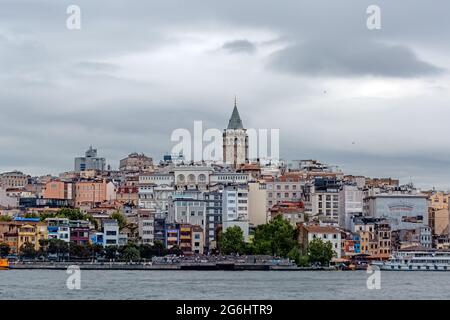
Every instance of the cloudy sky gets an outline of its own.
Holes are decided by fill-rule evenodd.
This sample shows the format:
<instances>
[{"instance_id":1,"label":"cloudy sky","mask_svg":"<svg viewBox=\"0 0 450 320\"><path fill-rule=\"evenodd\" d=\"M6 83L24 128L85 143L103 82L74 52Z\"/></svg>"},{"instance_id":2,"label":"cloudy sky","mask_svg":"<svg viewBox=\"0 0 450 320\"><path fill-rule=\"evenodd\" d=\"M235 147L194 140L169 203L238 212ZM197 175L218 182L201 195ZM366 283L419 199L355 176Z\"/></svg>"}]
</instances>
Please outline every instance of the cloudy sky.
<instances>
[{"instance_id":1,"label":"cloudy sky","mask_svg":"<svg viewBox=\"0 0 450 320\"><path fill-rule=\"evenodd\" d=\"M193 120L203 120L206 128L224 128L232 111L234 95L238 95L238 105L245 128L280 128L281 157L285 159L316 159L339 166L347 173L400 178L405 183L411 180L420 187L450 189L450 22L448 15L450 4L447 0L425 1L343 0L339 1L197 0L126 1L56 0L0 0L0 171L18 169L30 174L52 174L73 169L73 157L80 155L92 144L113 168L118 166L118 160L133 152L141 152L159 159L175 145L170 140L171 131L178 128L193 129ZM73 3L81 8L81 30L68 30L66 8ZM375 3L381 8L381 30L368 30L366 8Z\"/></svg>"}]
</instances>

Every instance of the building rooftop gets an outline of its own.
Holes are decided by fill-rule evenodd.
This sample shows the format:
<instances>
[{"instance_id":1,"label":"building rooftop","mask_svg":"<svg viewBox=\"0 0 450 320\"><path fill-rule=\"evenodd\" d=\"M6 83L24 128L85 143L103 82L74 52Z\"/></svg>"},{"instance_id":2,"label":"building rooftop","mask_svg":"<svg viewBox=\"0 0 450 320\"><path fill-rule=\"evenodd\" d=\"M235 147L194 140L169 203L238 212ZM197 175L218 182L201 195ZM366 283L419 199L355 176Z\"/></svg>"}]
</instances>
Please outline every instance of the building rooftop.
<instances>
[{"instance_id":1,"label":"building rooftop","mask_svg":"<svg viewBox=\"0 0 450 320\"><path fill-rule=\"evenodd\" d=\"M333 227L328 226L310 225L303 225L304 228L310 233L322 233L332 234L339 233L341 232L337 229Z\"/></svg>"},{"instance_id":2,"label":"building rooftop","mask_svg":"<svg viewBox=\"0 0 450 320\"><path fill-rule=\"evenodd\" d=\"M227 129L243 129L243 125L237 107L236 98L233 110Z\"/></svg>"}]
</instances>

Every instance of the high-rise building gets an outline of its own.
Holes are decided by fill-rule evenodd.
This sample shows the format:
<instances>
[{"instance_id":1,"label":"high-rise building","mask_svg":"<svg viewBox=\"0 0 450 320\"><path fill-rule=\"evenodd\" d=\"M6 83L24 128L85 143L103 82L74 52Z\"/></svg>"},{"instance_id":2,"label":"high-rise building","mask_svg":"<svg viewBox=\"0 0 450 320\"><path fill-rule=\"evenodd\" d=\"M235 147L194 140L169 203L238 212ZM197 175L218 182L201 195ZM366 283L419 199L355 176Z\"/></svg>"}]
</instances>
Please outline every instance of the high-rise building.
<instances>
[{"instance_id":1,"label":"high-rise building","mask_svg":"<svg viewBox=\"0 0 450 320\"><path fill-rule=\"evenodd\" d=\"M74 171L78 172L88 170L97 170L101 171L105 170L105 158L103 158L97 157L97 149L93 149L91 145L90 147L85 153L85 157L79 157L75 158L75 166Z\"/></svg>"},{"instance_id":2,"label":"high-rise building","mask_svg":"<svg viewBox=\"0 0 450 320\"><path fill-rule=\"evenodd\" d=\"M236 98L232 115L229 121L227 129L224 130L223 135L223 161L227 164L232 165L236 168L238 166L246 163L248 159L248 136L246 130L243 126L237 107Z\"/></svg>"}]
</instances>

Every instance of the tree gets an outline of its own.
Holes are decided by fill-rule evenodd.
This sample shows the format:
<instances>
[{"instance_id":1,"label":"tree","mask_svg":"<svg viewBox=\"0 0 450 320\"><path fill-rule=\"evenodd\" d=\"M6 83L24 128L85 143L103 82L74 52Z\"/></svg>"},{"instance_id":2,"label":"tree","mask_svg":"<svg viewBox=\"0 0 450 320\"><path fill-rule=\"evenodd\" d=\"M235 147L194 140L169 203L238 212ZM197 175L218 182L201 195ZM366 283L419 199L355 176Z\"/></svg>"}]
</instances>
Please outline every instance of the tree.
<instances>
[{"instance_id":1,"label":"tree","mask_svg":"<svg viewBox=\"0 0 450 320\"><path fill-rule=\"evenodd\" d=\"M135 261L140 259L140 253L138 249L133 245L128 245L124 247L121 253L121 259L125 260L126 261Z\"/></svg>"},{"instance_id":2,"label":"tree","mask_svg":"<svg viewBox=\"0 0 450 320\"><path fill-rule=\"evenodd\" d=\"M4 215L0 215L0 221L4 221L8 222L12 221L12 218L9 216Z\"/></svg>"},{"instance_id":3,"label":"tree","mask_svg":"<svg viewBox=\"0 0 450 320\"><path fill-rule=\"evenodd\" d=\"M90 258L91 254L91 251L89 245L82 245L74 243L71 243L69 247L69 253L71 258L87 259Z\"/></svg>"},{"instance_id":4,"label":"tree","mask_svg":"<svg viewBox=\"0 0 450 320\"><path fill-rule=\"evenodd\" d=\"M235 254L242 253L245 245L244 240L243 232L240 227L236 226L227 228L226 232L221 232L219 235L219 239L218 243L221 254Z\"/></svg>"},{"instance_id":5,"label":"tree","mask_svg":"<svg viewBox=\"0 0 450 320\"><path fill-rule=\"evenodd\" d=\"M305 267L309 266L309 259L307 255L302 255L299 249L300 248L292 248L290 252L288 253L287 257L295 262L297 266L301 267Z\"/></svg>"},{"instance_id":6,"label":"tree","mask_svg":"<svg viewBox=\"0 0 450 320\"><path fill-rule=\"evenodd\" d=\"M8 256L8 253L9 255L11 249L9 245L6 243L0 243L0 257L4 257Z\"/></svg>"},{"instance_id":7,"label":"tree","mask_svg":"<svg viewBox=\"0 0 450 320\"><path fill-rule=\"evenodd\" d=\"M323 266L328 265L332 258L334 254L332 243L328 241L326 242L318 238L311 241L308 246L308 253L309 259L311 263L318 263Z\"/></svg>"},{"instance_id":8,"label":"tree","mask_svg":"<svg viewBox=\"0 0 450 320\"><path fill-rule=\"evenodd\" d=\"M56 255L57 259L60 260L61 256L64 257L69 253L69 244L66 242L62 240L58 239L52 239L48 240L48 254L51 254Z\"/></svg>"},{"instance_id":9,"label":"tree","mask_svg":"<svg viewBox=\"0 0 450 320\"><path fill-rule=\"evenodd\" d=\"M117 246L107 246L105 249L105 257L108 259L116 259L118 254L118 250Z\"/></svg>"},{"instance_id":10,"label":"tree","mask_svg":"<svg viewBox=\"0 0 450 320\"><path fill-rule=\"evenodd\" d=\"M105 254L103 246L99 244L93 244L91 247L91 255L93 259L97 259L99 257L103 256Z\"/></svg>"},{"instance_id":11,"label":"tree","mask_svg":"<svg viewBox=\"0 0 450 320\"><path fill-rule=\"evenodd\" d=\"M281 216L277 216L267 224L261 225L256 228L253 242L255 247L255 253L275 256L286 257L291 250L298 247L298 243L296 239L296 230Z\"/></svg>"},{"instance_id":12,"label":"tree","mask_svg":"<svg viewBox=\"0 0 450 320\"><path fill-rule=\"evenodd\" d=\"M178 256L183 255L183 251L176 245L164 251L163 255L174 255Z\"/></svg>"},{"instance_id":13,"label":"tree","mask_svg":"<svg viewBox=\"0 0 450 320\"><path fill-rule=\"evenodd\" d=\"M25 242L20 248L20 254L23 258L27 258L31 259L35 258L37 253L33 244L29 242Z\"/></svg>"},{"instance_id":14,"label":"tree","mask_svg":"<svg viewBox=\"0 0 450 320\"><path fill-rule=\"evenodd\" d=\"M83 220L86 218L84 214L78 209L66 208L61 208L56 215L58 217L64 217L69 219L70 220Z\"/></svg>"},{"instance_id":15,"label":"tree","mask_svg":"<svg viewBox=\"0 0 450 320\"><path fill-rule=\"evenodd\" d=\"M117 221L119 226L119 230L123 229L126 226L127 222L126 217L122 214L120 212L116 211L111 216L111 218L116 220Z\"/></svg>"}]
</instances>

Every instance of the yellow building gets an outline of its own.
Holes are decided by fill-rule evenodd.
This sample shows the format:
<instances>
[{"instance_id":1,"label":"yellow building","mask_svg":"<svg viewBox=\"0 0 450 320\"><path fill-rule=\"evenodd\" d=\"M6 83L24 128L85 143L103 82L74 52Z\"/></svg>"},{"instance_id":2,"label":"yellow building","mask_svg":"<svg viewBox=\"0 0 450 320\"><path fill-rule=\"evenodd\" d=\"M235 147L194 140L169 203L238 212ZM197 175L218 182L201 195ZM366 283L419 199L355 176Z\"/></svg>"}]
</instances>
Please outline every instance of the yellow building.
<instances>
[{"instance_id":1,"label":"yellow building","mask_svg":"<svg viewBox=\"0 0 450 320\"><path fill-rule=\"evenodd\" d=\"M39 240L44 240L48 238L48 233L46 224L42 223L35 224L24 224L18 228L18 245L19 251L23 244L28 242L34 245L35 250L39 250L40 247Z\"/></svg>"},{"instance_id":2,"label":"yellow building","mask_svg":"<svg viewBox=\"0 0 450 320\"><path fill-rule=\"evenodd\" d=\"M448 194L441 192L434 192L430 194L429 193L428 204L429 206L438 210L443 209L447 209L450 207L448 206L450 199L450 194Z\"/></svg>"},{"instance_id":3,"label":"yellow building","mask_svg":"<svg viewBox=\"0 0 450 320\"><path fill-rule=\"evenodd\" d=\"M360 252L363 254L369 254L369 251L371 234L369 231L365 231L361 230L362 231L358 231L358 232L360 236Z\"/></svg>"},{"instance_id":4,"label":"yellow building","mask_svg":"<svg viewBox=\"0 0 450 320\"><path fill-rule=\"evenodd\" d=\"M432 233L435 235L446 235L450 234L450 211L449 206L450 198L450 194L445 193L441 192L432 192L428 194L428 211L429 225L432 229Z\"/></svg>"}]
</instances>

